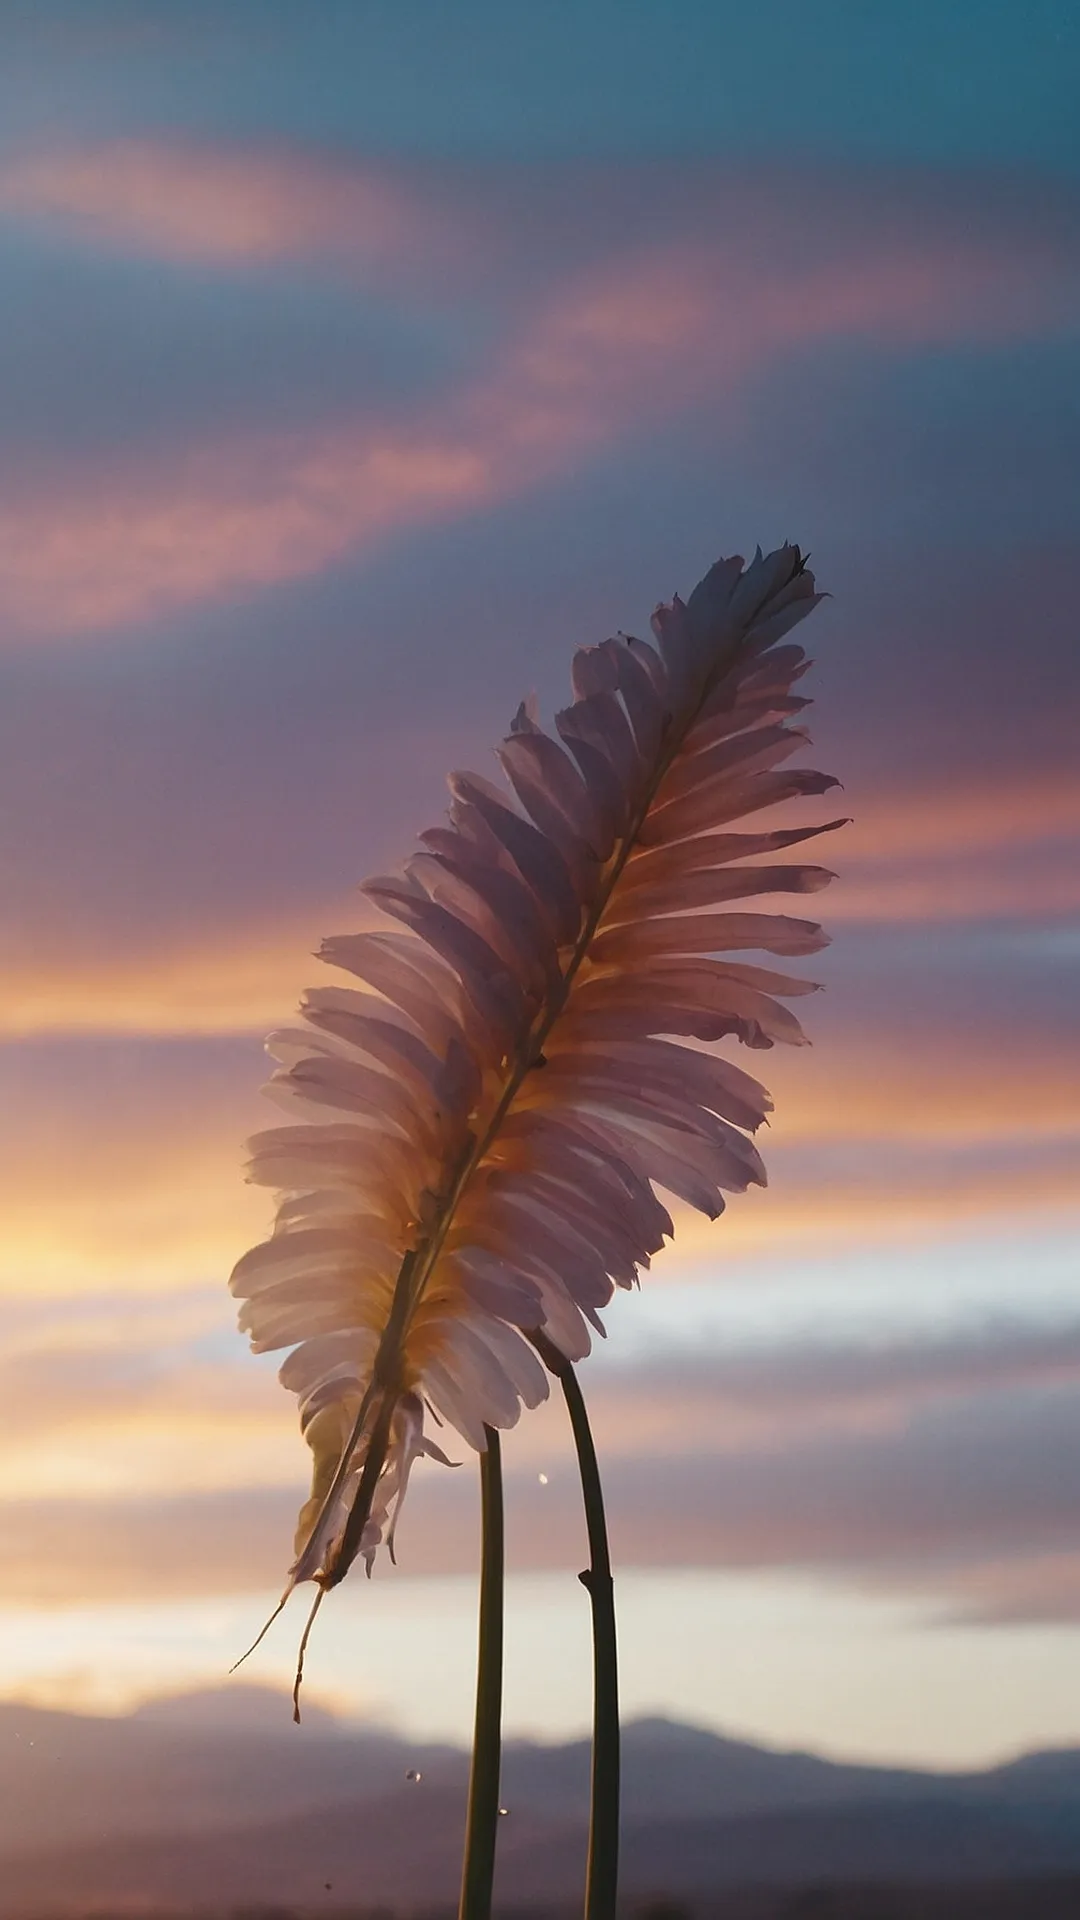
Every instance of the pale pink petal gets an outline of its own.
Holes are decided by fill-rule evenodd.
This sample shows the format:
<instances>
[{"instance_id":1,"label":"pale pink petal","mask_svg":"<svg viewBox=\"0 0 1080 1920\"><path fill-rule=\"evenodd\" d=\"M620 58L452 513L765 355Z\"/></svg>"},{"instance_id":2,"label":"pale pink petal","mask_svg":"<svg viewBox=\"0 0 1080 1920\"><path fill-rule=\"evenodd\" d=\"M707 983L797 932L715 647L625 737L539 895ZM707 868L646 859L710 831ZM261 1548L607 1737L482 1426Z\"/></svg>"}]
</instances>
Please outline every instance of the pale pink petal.
<instances>
[{"instance_id":1,"label":"pale pink petal","mask_svg":"<svg viewBox=\"0 0 1080 1920\"><path fill-rule=\"evenodd\" d=\"M409 1016L437 1052L461 1026L457 1016L461 998L459 984L449 967L417 939L410 935L371 932L330 937L320 946L319 957L328 964L354 974L372 986L392 1004Z\"/></svg>"},{"instance_id":2,"label":"pale pink petal","mask_svg":"<svg viewBox=\"0 0 1080 1920\"><path fill-rule=\"evenodd\" d=\"M460 841L457 852L443 851L414 856L407 868L419 879L432 898L472 926L504 959L525 986L543 993L557 976L557 950L532 894L516 875L501 870L471 851L466 843Z\"/></svg>"},{"instance_id":3,"label":"pale pink petal","mask_svg":"<svg viewBox=\"0 0 1080 1920\"><path fill-rule=\"evenodd\" d=\"M610 832L605 826L576 767L560 746L543 735L520 735L508 737L498 750L498 757L517 795L537 826L560 851L575 874L588 870L589 858L605 859L611 849Z\"/></svg>"},{"instance_id":4,"label":"pale pink petal","mask_svg":"<svg viewBox=\"0 0 1080 1920\"><path fill-rule=\"evenodd\" d=\"M817 924L781 915L696 913L628 923L598 936L593 951L595 964L606 968L635 963L649 956L722 952L750 948L793 956L815 953L830 943Z\"/></svg>"},{"instance_id":5,"label":"pale pink petal","mask_svg":"<svg viewBox=\"0 0 1080 1920\"><path fill-rule=\"evenodd\" d=\"M640 843L648 847L666 845L793 798L819 795L840 784L834 778L813 770L795 769L785 773L750 776L739 782L723 780L708 783L682 800L664 809L662 816L650 817L642 824Z\"/></svg>"},{"instance_id":6,"label":"pale pink petal","mask_svg":"<svg viewBox=\"0 0 1080 1920\"><path fill-rule=\"evenodd\" d=\"M608 654L615 672L617 688L626 711L640 758L646 767L651 766L659 749L666 718L666 680L660 660L645 643L615 639L603 643L602 651Z\"/></svg>"},{"instance_id":7,"label":"pale pink petal","mask_svg":"<svg viewBox=\"0 0 1080 1920\"><path fill-rule=\"evenodd\" d=\"M617 901L624 888L646 882L661 881L781 850L849 824L846 816L820 825L754 834L738 833L706 834L663 849L643 849L628 860L615 895Z\"/></svg>"},{"instance_id":8,"label":"pale pink petal","mask_svg":"<svg viewBox=\"0 0 1080 1920\"><path fill-rule=\"evenodd\" d=\"M721 776L743 779L750 774L769 771L808 743L809 734L803 729L776 724L751 728L681 755L665 777L658 791L655 804L658 814L672 802L696 790L707 781L714 782Z\"/></svg>"},{"instance_id":9,"label":"pale pink petal","mask_svg":"<svg viewBox=\"0 0 1080 1920\"><path fill-rule=\"evenodd\" d=\"M449 783L454 799L450 814L456 818L459 806L473 808L504 846L550 921L559 944L575 939L581 925L581 899L575 883L574 871L557 848L538 828L515 811L506 797L479 776L459 773L451 775Z\"/></svg>"}]
</instances>

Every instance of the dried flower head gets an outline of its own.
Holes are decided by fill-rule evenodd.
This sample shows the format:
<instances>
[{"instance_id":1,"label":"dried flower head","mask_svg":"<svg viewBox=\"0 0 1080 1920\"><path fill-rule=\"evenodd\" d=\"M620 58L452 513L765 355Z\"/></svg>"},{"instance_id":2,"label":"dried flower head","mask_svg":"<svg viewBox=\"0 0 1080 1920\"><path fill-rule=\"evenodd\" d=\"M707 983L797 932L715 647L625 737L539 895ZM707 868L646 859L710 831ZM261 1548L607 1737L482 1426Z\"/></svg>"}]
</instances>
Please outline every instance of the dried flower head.
<instances>
[{"instance_id":1,"label":"dried flower head","mask_svg":"<svg viewBox=\"0 0 1080 1920\"><path fill-rule=\"evenodd\" d=\"M413 1463L423 1453L446 1459L423 1429L428 1410L482 1451L485 1427L506 1428L547 1395L547 1374L527 1336L538 1331L570 1360L585 1355L615 1286L630 1288L674 1229L658 1188L715 1219L727 1194L766 1181L751 1135L772 1108L767 1092L742 1069L699 1044L734 1038L753 1050L805 1039L785 1000L813 990L809 982L726 954L808 955L826 943L816 923L745 907L762 894L815 892L833 876L822 867L758 861L844 823L738 833L731 823L837 783L816 771L779 770L808 737L792 720L808 703L790 691L808 663L784 636L821 598L796 546L717 563L689 598L657 609L654 646L620 636L574 656L572 704L556 716L556 739L523 706L498 752L508 789L466 772L452 775L448 824L427 831L402 873L369 881L363 892L398 928L330 938L320 956L363 984L318 987L303 998L302 1027L272 1036L273 1093L306 1117L254 1139L249 1177L281 1194L273 1237L241 1258L230 1281L255 1350L293 1348L281 1369L314 1456L313 1492L300 1517L292 1577L328 1588L392 1534Z\"/></svg>"}]
</instances>

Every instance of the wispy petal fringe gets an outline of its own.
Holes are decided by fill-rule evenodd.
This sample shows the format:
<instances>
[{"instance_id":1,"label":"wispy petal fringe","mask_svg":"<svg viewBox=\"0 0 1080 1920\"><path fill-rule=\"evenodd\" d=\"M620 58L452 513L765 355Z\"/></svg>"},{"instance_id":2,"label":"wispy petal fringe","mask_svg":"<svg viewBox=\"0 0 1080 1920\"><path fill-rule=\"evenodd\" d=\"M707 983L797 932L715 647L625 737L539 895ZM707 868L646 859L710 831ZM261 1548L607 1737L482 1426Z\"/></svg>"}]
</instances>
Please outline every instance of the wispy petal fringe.
<instances>
[{"instance_id":1,"label":"wispy petal fringe","mask_svg":"<svg viewBox=\"0 0 1080 1920\"><path fill-rule=\"evenodd\" d=\"M336 1585L356 1556L390 1544L413 1462L423 1454L447 1458L423 1430L427 1410L482 1452L485 1426L505 1429L548 1394L548 1376L524 1335L539 1329L570 1360L583 1358L615 1287L631 1287L674 1228L657 1187L715 1219L731 1193L766 1180L750 1138L772 1106L758 1081L700 1044L735 1038L754 1050L806 1038L784 1001L812 990L810 982L724 954L809 955L827 943L816 923L734 907L767 893L813 894L833 876L822 866L756 863L844 823L738 832L731 823L838 784L825 775L784 765L808 737L791 719L809 704L790 691L809 663L785 637L821 598L797 548L717 563L688 599L656 610L653 645L620 636L574 656L572 704L556 716L554 738L522 707L498 753L508 788L467 772L451 775L449 823L428 831L402 872L368 881L363 892L398 928L329 938L320 956L362 984L312 989L301 1003L302 1027L271 1036L272 1094L304 1117L253 1140L249 1178L281 1194L274 1236L241 1258L230 1281L255 1350L293 1347L281 1370L314 1456L312 1496L301 1513L290 1580Z\"/></svg>"}]
</instances>

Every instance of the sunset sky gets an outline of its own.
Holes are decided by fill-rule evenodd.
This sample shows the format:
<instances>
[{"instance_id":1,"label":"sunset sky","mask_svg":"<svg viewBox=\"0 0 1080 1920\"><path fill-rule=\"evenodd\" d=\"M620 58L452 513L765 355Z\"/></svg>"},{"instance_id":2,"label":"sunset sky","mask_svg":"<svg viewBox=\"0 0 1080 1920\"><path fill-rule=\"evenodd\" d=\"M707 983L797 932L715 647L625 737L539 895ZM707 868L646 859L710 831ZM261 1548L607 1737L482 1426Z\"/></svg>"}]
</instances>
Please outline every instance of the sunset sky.
<instances>
[{"instance_id":1,"label":"sunset sky","mask_svg":"<svg viewBox=\"0 0 1080 1920\"><path fill-rule=\"evenodd\" d=\"M839 775L853 824L835 840L809 1049L754 1061L777 1101L763 1149L771 1179L710 1227L691 1218L583 1371L605 1467L620 1582L625 1705L848 1755L954 1763L1080 1739L1080 787L1076 529L1080 504L1080 12L1067 0L754 0L551 0L532 10L491 1L8 2L0 17L0 1219L0 1695L110 1712L157 1692L220 1682L279 1594L308 1469L291 1399L236 1333L228 1270L270 1223L266 1196L242 1184L242 1141L273 1120L261 1040L317 977L319 938L363 923L357 881L401 859L441 810L450 767L481 769L523 693L562 703L574 646L631 630L724 554L798 540L831 597L810 621L813 763ZM476 1475L419 1469L399 1535L400 1568L333 1594L309 1656L312 1694L420 1733L468 1737L475 1623ZM579 1499L564 1420L551 1405L506 1441L510 1539L508 1728L557 1736L588 1723L588 1648ZM249 1675L289 1683L300 1612L277 1623Z\"/></svg>"}]
</instances>

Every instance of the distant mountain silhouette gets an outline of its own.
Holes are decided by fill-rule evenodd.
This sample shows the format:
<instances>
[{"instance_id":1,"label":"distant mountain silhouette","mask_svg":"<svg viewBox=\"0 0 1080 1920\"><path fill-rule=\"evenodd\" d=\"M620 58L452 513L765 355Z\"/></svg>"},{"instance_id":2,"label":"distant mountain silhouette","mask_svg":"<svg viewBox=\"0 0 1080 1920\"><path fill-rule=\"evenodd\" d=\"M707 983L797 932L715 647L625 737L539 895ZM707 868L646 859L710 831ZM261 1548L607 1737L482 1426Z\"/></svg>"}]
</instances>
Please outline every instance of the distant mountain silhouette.
<instances>
[{"instance_id":1,"label":"distant mountain silhouette","mask_svg":"<svg viewBox=\"0 0 1080 1920\"><path fill-rule=\"evenodd\" d=\"M152 1697L134 1709L128 1717L134 1723L209 1731L242 1733L263 1731L278 1735L291 1719L291 1711L280 1688L244 1682L234 1686L212 1686ZM311 1697L310 1692L304 1698L303 1725L323 1731L348 1733L348 1725L340 1716Z\"/></svg>"},{"instance_id":2,"label":"distant mountain silhouette","mask_svg":"<svg viewBox=\"0 0 1080 1920\"><path fill-rule=\"evenodd\" d=\"M458 1876L468 1757L454 1748L409 1742L390 1732L351 1725L322 1710L294 1729L284 1698L249 1686L154 1702L124 1719L93 1718L0 1704L0 1915L72 1905L192 1908L259 1904L326 1905L328 1884L335 1902L418 1904L453 1901ZM624 1888L628 1895L688 1897L735 1885L797 1885L812 1881L973 1880L1080 1871L1080 1752L1035 1753L1000 1768L962 1775L838 1764L810 1754L778 1752L662 1720L642 1720L624 1730ZM513 1742L505 1753L499 1883L503 1903L572 1900L581 1883L589 1759L587 1742L555 1746Z\"/></svg>"}]
</instances>

